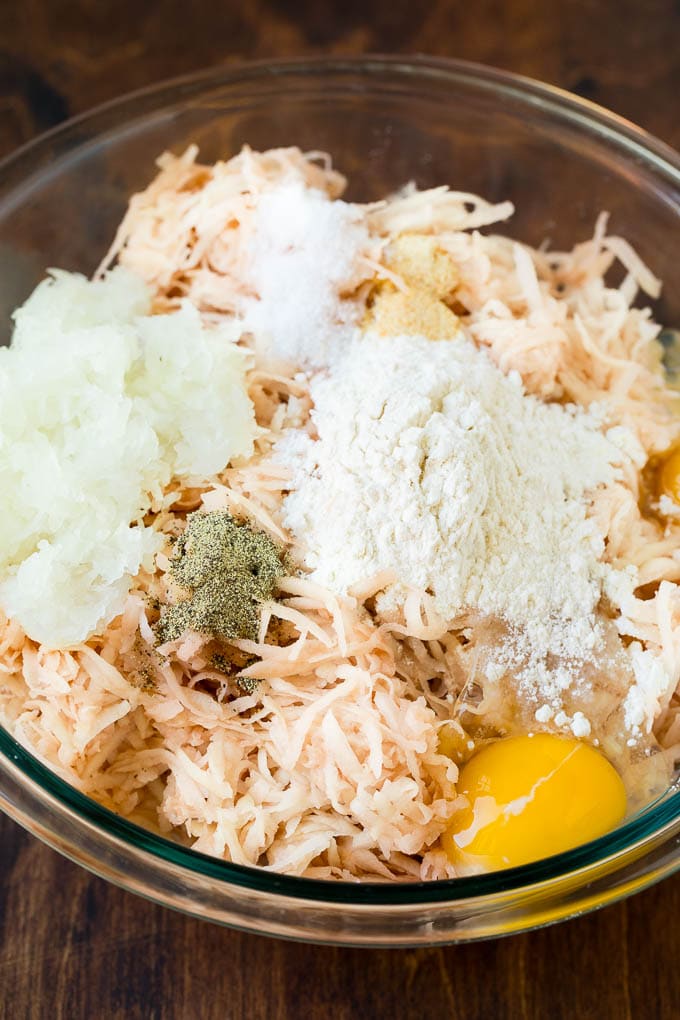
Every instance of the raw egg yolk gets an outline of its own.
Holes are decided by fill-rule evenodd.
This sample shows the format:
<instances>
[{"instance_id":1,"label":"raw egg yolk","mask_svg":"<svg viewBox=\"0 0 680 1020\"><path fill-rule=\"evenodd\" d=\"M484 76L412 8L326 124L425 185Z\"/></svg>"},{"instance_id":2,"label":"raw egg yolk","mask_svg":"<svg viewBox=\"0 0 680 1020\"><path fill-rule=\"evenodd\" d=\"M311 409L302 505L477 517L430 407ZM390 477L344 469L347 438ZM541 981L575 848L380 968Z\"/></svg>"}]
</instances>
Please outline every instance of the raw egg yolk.
<instances>
[{"instance_id":1,"label":"raw egg yolk","mask_svg":"<svg viewBox=\"0 0 680 1020\"><path fill-rule=\"evenodd\" d=\"M483 748L461 770L457 790L468 799L468 805L455 815L449 828L441 838L448 857L464 871L496 870L525 864L572 848L604 834L622 821L626 811L626 793L620 776L602 753L582 742L549 734L538 734L499 740Z\"/></svg>"},{"instance_id":2,"label":"raw egg yolk","mask_svg":"<svg viewBox=\"0 0 680 1020\"><path fill-rule=\"evenodd\" d=\"M669 454L661 466L658 477L658 496L665 495L675 503L680 505L680 447Z\"/></svg>"}]
</instances>

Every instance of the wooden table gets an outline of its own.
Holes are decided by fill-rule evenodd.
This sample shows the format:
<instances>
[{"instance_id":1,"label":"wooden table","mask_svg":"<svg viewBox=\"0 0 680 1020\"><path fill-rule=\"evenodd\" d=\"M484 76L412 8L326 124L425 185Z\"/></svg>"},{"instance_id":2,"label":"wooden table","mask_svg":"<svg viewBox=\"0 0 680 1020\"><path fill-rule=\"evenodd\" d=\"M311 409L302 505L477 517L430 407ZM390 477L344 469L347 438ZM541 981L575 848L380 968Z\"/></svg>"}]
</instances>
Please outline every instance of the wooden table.
<instances>
[{"instance_id":1,"label":"wooden table","mask_svg":"<svg viewBox=\"0 0 680 1020\"><path fill-rule=\"evenodd\" d=\"M98 1020L144 1018L283 1020L403 1018L648 1018L680 1017L680 875L620 905L548 930L479 945L412 951L374 951L309 947L240 934L179 916L107 885L65 861L4 818L0 820L0 1016L9 1020ZM677 96L680 91L680 8L676 0L579 0L471 0L467 3L346 0L251 0L249 4L195 0L186 3L130 0L0 0L0 155L63 118L146 83L222 61L310 53L419 52L460 57L493 64L562 85L631 118L673 145L680 146Z\"/></svg>"}]
</instances>

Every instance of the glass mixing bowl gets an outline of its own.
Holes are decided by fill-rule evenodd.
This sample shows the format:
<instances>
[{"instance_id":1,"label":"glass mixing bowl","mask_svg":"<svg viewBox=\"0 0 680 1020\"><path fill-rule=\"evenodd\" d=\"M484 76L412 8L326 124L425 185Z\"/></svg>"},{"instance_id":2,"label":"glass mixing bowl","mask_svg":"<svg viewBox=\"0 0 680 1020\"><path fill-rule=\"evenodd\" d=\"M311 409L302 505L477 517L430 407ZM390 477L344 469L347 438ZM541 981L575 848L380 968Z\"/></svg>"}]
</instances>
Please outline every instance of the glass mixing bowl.
<instances>
[{"instance_id":1,"label":"glass mixing bowl","mask_svg":"<svg viewBox=\"0 0 680 1020\"><path fill-rule=\"evenodd\" d=\"M655 314L668 325L680 325L680 265L672 240L680 224L680 156L622 119L551 87L491 69L449 60L362 58L269 63L213 70L137 93L62 126L16 153L0 166L0 328L8 339L10 311L26 297L50 265L91 273L107 248L131 193L150 181L158 153L197 143L206 162L234 153L245 142L257 149L290 144L329 151L350 180L350 198L375 199L413 179L421 188L446 182L494 200L510 198L518 207L508 231L532 244L570 245L589 236L599 210L610 210L612 230L627 237L666 285ZM278 875L209 858L124 821L62 782L0 728L0 807L35 835L77 862L125 888L198 917L252 931L319 942L393 946L469 940L526 930L601 906L659 880L680 867L680 792L673 790L607 836L556 857L511 870L452 881L394 884L325 882Z\"/></svg>"}]
</instances>

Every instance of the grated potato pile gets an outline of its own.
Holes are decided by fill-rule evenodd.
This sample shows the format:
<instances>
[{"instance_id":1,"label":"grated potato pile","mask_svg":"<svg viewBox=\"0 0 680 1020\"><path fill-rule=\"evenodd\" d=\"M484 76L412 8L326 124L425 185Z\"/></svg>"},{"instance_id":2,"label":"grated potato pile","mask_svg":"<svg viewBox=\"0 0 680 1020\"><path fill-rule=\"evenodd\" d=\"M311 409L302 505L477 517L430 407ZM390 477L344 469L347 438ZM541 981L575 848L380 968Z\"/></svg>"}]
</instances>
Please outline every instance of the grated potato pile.
<instances>
[{"instance_id":1,"label":"grated potato pile","mask_svg":"<svg viewBox=\"0 0 680 1020\"><path fill-rule=\"evenodd\" d=\"M143 400L160 446L172 451L153 480L144 473L159 462L148 450L138 460L137 493L153 492L141 514L125 502L126 524L152 534L156 558L131 557L118 570L125 590L82 617L92 625L86 635L65 630L66 641L47 640L25 601L3 582L5 616L0 614L0 718L16 738L70 783L127 818L223 859L297 875L338 879L438 879L457 873L438 842L456 808L458 768L478 740L503 730L492 690L473 691L479 652L489 642L490 624L472 611L442 624L427 590L411 589L400 612L383 619L376 610L376 597L393 578L382 575L361 579L346 595L329 592L298 569L282 580L277 599L263 606L258 640L234 639L226 649L193 632L158 647L154 626L168 593L171 547L191 511L228 508L235 517L253 522L296 556L295 543L281 523L290 474L271 451L291 431L310 429L310 368L295 362L294 344L278 357L243 325L258 293L248 266L259 197L283 180L339 200L345 183L324 155L291 149L242 153L225 163L202 167L193 147L180 156L161 156L159 174L146 191L134 197L101 269L98 296L125 280L115 261L149 287L156 316L145 318L144 287L134 284L136 327L126 318L118 333L131 345L141 320L153 335L158 362L191 338L187 368L203 367L192 393L205 396L185 411L185 388L167 390L159 375L134 398ZM630 445L624 474L593 492L588 511L603 540L603 559L625 579L604 594L601 608L629 665L627 734L609 732L607 699L592 728L644 801L665 778L680 743L680 525L644 503L645 470L680 440L674 395L663 374L658 326L637 296L657 297L660 285L623 239L608 235L606 215L599 218L593 237L566 253L537 250L481 230L511 216L512 207L442 188L420 193L411 186L389 200L353 209L362 222L352 263L329 296L326 322L360 323L386 333L417 331L437 343L453 342L460 329L505 373L518 372L526 391L545 401L599 407L604 427L624 429ZM221 342L225 357L248 357L243 386L223 403L211 382L215 362L199 357L200 346L217 344L216 324L227 330ZM50 533L36 515L45 510L42 493L25 513L19 508L24 555L53 534L56 547L78 516L67 500ZM215 423L215 457L182 460L180 435L198 440L204 423ZM91 570L81 581L85 598L111 549L109 532L92 537ZM619 287L607 285L607 272L617 260L626 272ZM37 303L59 294L56 283L30 300ZM239 419L238 443L221 447ZM130 444L122 437L117 455L128 459ZM68 588L52 588L50 599L66 598ZM97 314L117 315L114 300ZM68 571L75 555L69 548L62 560ZM31 302L17 318L30 324ZM5 553L4 566L24 570ZM110 334L107 351L122 341ZM241 682L259 680L250 693Z\"/></svg>"}]
</instances>

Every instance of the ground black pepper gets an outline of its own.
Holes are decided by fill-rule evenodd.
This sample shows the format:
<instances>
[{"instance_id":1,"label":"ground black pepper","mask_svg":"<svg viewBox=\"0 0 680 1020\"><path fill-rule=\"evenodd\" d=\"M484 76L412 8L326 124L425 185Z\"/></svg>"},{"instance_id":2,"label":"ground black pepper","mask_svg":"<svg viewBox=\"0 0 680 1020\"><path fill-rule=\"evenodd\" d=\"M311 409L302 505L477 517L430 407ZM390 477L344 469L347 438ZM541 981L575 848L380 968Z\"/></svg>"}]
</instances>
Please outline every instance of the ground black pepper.
<instances>
[{"instance_id":1,"label":"ground black pepper","mask_svg":"<svg viewBox=\"0 0 680 1020\"><path fill-rule=\"evenodd\" d=\"M196 512L188 516L186 529L176 542L169 575L181 592L187 594L174 604L163 608L156 630L160 643L177 639L187 630L227 640L241 638L257 640L261 603L271 598L279 580L285 573L282 550L263 532L257 531L246 522L236 521L227 510Z\"/></svg>"}]
</instances>

